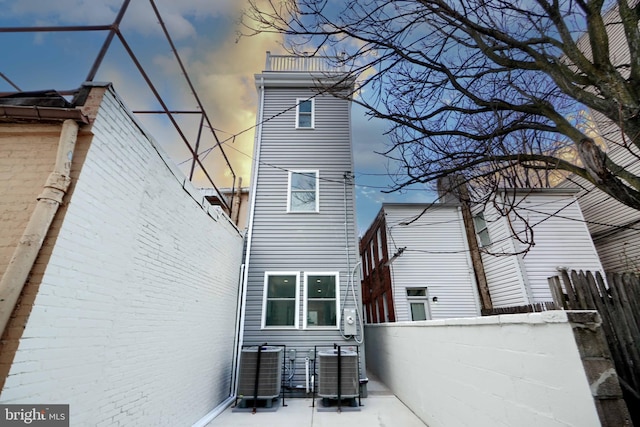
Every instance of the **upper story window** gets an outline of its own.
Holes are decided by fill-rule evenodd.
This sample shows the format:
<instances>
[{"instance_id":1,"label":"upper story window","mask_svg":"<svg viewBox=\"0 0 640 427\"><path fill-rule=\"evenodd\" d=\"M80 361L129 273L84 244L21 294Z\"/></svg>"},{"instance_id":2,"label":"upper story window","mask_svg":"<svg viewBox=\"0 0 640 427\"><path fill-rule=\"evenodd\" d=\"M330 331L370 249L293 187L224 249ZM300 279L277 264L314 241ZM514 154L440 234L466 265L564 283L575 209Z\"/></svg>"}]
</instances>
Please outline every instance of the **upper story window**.
<instances>
[{"instance_id":1,"label":"upper story window","mask_svg":"<svg viewBox=\"0 0 640 427\"><path fill-rule=\"evenodd\" d=\"M329 328L333 329L338 327L338 306L339 302L338 297L339 294L338 289L339 284L338 273L305 273L305 292L304 309L305 319L304 328Z\"/></svg>"},{"instance_id":2,"label":"upper story window","mask_svg":"<svg viewBox=\"0 0 640 427\"><path fill-rule=\"evenodd\" d=\"M474 222L475 230L478 240L480 247L484 247L490 245L491 243L490 237L488 229L487 223L482 212L481 212L474 216Z\"/></svg>"},{"instance_id":3,"label":"upper story window","mask_svg":"<svg viewBox=\"0 0 640 427\"><path fill-rule=\"evenodd\" d=\"M318 192L319 174L318 170L312 171L289 171L288 203L287 212L318 212L319 208Z\"/></svg>"},{"instance_id":4,"label":"upper story window","mask_svg":"<svg viewBox=\"0 0 640 427\"><path fill-rule=\"evenodd\" d=\"M380 228L378 228L377 233L377 238L376 236L377 242L378 256L378 260L382 260L383 258L382 238L382 233Z\"/></svg>"},{"instance_id":5,"label":"upper story window","mask_svg":"<svg viewBox=\"0 0 640 427\"><path fill-rule=\"evenodd\" d=\"M297 106L296 111L296 128L301 129L314 129L314 114L315 110L314 99L298 98L296 101Z\"/></svg>"},{"instance_id":6,"label":"upper story window","mask_svg":"<svg viewBox=\"0 0 640 427\"><path fill-rule=\"evenodd\" d=\"M298 277L298 273L292 272L266 272L263 299L263 304L262 327L283 328L298 328L298 298L299 292Z\"/></svg>"}]
</instances>

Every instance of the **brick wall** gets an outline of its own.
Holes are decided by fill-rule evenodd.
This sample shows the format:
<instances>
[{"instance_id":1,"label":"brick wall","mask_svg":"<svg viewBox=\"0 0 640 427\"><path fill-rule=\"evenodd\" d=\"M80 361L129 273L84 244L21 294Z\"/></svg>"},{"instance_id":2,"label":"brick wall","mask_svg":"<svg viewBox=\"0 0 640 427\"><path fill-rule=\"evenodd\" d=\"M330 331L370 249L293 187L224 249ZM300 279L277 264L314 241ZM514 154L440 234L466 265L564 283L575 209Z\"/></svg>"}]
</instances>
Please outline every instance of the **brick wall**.
<instances>
[{"instance_id":1,"label":"brick wall","mask_svg":"<svg viewBox=\"0 0 640 427\"><path fill-rule=\"evenodd\" d=\"M376 325L366 326L366 343L367 365L400 399L430 427L467 426L523 427L600 426L622 426L626 423L608 424L598 416L603 399L613 397L600 392L601 397L596 396L600 378L618 384L611 360L600 357L597 362L598 372L586 372L583 364L592 354L585 353L584 348L593 347L595 340L588 344L587 339L596 339L582 334L578 345L573 331L585 328L584 318L578 326L574 326L566 311L550 311L542 313L521 314ZM589 328L599 328L599 323L591 320ZM623 407L618 395L612 402ZM598 313L583 312L595 319ZM597 412L594 397L600 402Z\"/></svg>"},{"instance_id":2,"label":"brick wall","mask_svg":"<svg viewBox=\"0 0 640 427\"><path fill-rule=\"evenodd\" d=\"M44 125L32 126L4 124L0 127L0 277L4 274L9 261L36 204L36 200L54 166L58 141L61 129L61 125Z\"/></svg>"},{"instance_id":3,"label":"brick wall","mask_svg":"<svg viewBox=\"0 0 640 427\"><path fill-rule=\"evenodd\" d=\"M58 124L31 124L3 124L0 128L0 168L3 172L0 182L0 242L0 250L2 257L0 264L0 276L4 274L9 261L23 233L36 204L36 200L54 166L58 143L62 126ZM86 155L91 139L91 133L82 129L78 134L71 171L72 182L63 201L58 210L15 308L0 341L0 388L1 390L13 362L15 353L26 325L45 270L66 213L67 201L71 198Z\"/></svg>"},{"instance_id":4,"label":"brick wall","mask_svg":"<svg viewBox=\"0 0 640 427\"><path fill-rule=\"evenodd\" d=\"M113 92L108 89L101 103L92 131L94 135L55 242L47 258L37 296L0 398L5 403L69 403L72 425L165 425L170 426L191 425L229 396L236 314L237 289L242 247L242 237L221 212L209 206L183 178L136 125Z\"/></svg>"}]
</instances>

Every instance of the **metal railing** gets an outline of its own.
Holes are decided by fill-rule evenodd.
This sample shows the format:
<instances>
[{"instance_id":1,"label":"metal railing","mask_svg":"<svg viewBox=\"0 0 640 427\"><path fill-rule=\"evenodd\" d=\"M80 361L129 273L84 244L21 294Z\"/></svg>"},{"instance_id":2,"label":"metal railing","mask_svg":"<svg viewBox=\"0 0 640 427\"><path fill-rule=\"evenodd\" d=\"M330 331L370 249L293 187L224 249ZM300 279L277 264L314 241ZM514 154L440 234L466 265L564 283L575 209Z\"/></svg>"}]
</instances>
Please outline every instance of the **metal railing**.
<instances>
[{"instance_id":1,"label":"metal railing","mask_svg":"<svg viewBox=\"0 0 640 427\"><path fill-rule=\"evenodd\" d=\"M59 26L0 27L0 33L55 32L76 32L99 31L107 32L105 40L85 80L89 82L94 80L107 53L114 39L117 38L137 69L161 108L153 111L134 111L134 114L157 114L166 116L175 129L179 137L191 155L191 162L189 178L193 182L196 167L202 172L207 181L218 194L223 207L229 214L234 200L237 176L225 152L206 111L197 93L163 20L154 0L149 0L154 15L162 31L194 99L197 108L187 111L178 111L171 109L160 94L156 86L120 30L120 26L131 0L124 0L113 23L105 25ZM210 132L216 144L209 150L218 148L232 178L230 198L226 197L220 192L213 179L203 163L200 154L200 143L203 132ZM176 116L182 114L195 114L201 117L196 139L186 136L194 132L188 132L179 123ZM21 91L19 87L1 72L0 78L6 81L16 90ZM74 94L76 90L57 91L66 95Z\"/></svg>"},{"instance_id":2,"label":"metal railing","mask_svg":"<svg viewBox=\"0 0 640 427\"><path fill-rule=\"evenodd\" d=\"M288 72L345 72L345 67L340 57L330 56L305 56L283 55L274 55L267 51L265 71Z\"/></svg>"}]
</instances>

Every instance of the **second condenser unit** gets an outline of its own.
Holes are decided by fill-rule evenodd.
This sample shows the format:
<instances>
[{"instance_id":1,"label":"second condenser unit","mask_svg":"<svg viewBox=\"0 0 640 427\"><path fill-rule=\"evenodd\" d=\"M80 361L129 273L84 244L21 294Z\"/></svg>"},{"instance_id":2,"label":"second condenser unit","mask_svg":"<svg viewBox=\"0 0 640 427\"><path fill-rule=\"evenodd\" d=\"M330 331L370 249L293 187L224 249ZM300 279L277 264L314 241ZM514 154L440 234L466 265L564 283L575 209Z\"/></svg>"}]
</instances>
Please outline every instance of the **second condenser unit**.
<instances>
[{"instance_id":1,"label":"second condenser unit","mask_svg":"<svg viewBox=\"0 0 640 427\"><path fill-rule=\"evenodd\" d=\"M323 398L340 399L359 397L359 389L358 355L355 351L333 349L333 350L322 351L318 352L317 358L318 366L318 374L317 395Z\"/></svg>"}]
</instances>

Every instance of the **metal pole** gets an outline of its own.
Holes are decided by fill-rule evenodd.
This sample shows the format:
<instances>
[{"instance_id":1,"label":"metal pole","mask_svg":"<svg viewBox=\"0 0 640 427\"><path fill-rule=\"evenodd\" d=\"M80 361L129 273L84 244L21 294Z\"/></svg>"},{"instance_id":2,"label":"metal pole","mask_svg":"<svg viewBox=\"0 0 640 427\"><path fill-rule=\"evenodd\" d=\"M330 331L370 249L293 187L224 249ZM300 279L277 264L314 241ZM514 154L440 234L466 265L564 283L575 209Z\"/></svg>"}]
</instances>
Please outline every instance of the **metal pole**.
<instances>
[{"instance_id":1,"label":"metal pole","mask_svg":"<svg viewBox=\"0 0 640 427\"><path fill-rule=\"evenodd\" d=\"M119 12L111 26L107 27L110 30L104 43L96 58L90 71L86 78L86 81L93 81L104 58L109 48L114 37L115 33L119 31L119 26L129 5L130 0L125 0L119 11Z\"/></svg>"}]
</instances>

